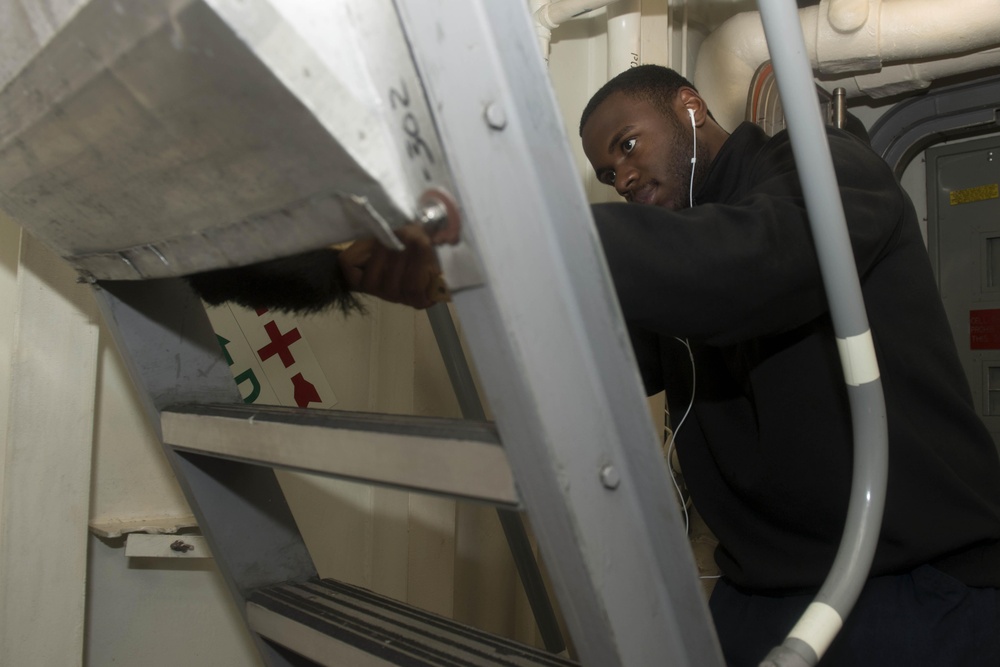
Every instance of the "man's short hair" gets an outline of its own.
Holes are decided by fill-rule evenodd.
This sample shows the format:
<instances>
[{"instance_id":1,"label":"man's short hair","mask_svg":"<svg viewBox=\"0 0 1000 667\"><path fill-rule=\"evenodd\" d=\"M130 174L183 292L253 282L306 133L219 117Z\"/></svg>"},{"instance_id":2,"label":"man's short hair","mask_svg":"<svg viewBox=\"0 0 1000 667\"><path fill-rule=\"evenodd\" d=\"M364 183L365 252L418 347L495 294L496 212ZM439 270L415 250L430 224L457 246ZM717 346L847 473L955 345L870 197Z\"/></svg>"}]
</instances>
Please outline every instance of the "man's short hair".
<instances>
[{"instance_id":1,"label":"man's short hair","mask_svg":"<svg viewBox=\"0 0 1000 667\"><path fill-rule=\"evenodd\" d=\"M696 90L689 81L674 70L662 66L649 64L637 66L624 71L610 80L599 89L590 100L582 113L579 127L580 137L587 121L600 104L608 97L617 92L622 92L631 97L649 102L658 110L669 116L671 106L679 88L688 87Z\"/></svg>"}]
</instances>

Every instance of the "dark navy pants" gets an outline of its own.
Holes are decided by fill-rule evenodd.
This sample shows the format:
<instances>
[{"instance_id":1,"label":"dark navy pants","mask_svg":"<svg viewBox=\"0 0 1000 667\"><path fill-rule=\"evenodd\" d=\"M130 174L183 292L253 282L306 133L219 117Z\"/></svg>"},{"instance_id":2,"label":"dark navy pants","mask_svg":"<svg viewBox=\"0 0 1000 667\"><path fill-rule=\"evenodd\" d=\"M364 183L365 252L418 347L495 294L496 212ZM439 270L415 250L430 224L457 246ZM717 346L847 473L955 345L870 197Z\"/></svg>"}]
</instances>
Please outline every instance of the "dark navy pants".
<instances>
[{"instance_id":1,"label":"dark navy pants","mask_svg":"<svg viewBox=\"0 0 1000 667\"><path fill-rule=\"evenodd\" d=\"M1000 589L968 587L950 576L930 566L923 566L907 574L872 578L867 583L852 613L818 667L1000 667ZM811 600L812 596L775 597L750 594L735 587L722 578L711 596L710 606L728 667L756 667L773 647L779 645Z\"/></svg>"}]
</instances>

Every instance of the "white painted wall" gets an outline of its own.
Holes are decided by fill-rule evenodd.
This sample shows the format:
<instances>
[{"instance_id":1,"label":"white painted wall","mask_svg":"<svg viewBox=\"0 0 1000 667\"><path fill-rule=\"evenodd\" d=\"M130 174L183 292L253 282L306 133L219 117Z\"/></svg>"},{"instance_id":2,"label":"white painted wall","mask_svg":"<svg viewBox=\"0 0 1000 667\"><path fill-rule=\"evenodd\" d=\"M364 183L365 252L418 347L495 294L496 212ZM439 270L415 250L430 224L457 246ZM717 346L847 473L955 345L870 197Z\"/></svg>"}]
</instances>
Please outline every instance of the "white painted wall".
<instances>
[{"instance_id":1,"label":"white painted wall","mask_svg":"<svg viewBox=\"0 0 1000 667\"><path fill-rule=\"evenodd\" d=\"M0 214L0 306L8 315L0 326L0 522L0 665L54 664L71 665L82 663L86 558L86 531L91 461L91 442L97 342L96 308L88 289L75 282L76 275L37 241L18 231L11 221Z\"/></svg>"},{"instance_id":2,"label":"white painted wall","mask_svg":"<svg viewBox=\"0 0 1000 667\"><path fill-rule=\"evenodd\" d=\"M94 667L113 664L174 665L181 661L226 667L261 664L238 611L211 559L128 559L125 555L126 536L105 538L91 532L88 543L85 665ZM97 388L93 398L95 414L93 468L89 524L113 534L126 523L154 518L164 525L190 525L194 519L139 405L114 344L102 325Z\"/></svg>"}]
</instances>

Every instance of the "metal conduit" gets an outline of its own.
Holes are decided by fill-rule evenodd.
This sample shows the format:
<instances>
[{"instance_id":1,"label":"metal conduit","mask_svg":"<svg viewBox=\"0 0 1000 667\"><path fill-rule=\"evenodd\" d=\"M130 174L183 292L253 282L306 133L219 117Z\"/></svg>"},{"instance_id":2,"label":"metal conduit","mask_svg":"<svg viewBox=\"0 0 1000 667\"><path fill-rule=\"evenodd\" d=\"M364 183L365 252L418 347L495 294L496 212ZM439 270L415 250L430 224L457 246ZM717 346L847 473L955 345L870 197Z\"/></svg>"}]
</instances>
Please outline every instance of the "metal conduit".
<instances>
[{"instance_id":1,"label":"metal conduit","mask_svg":"<svg viewBox=\"0 0 1000 667\"><path fill-rule=\"evenodd\" d=\"M854 470L846 524L834 564L818 594L786 639L767 656L761 667L798 667L815 665L824 654L856 602L870 570L880 530L885 498L888 458L888 443L884 399L872 340L828 142L815 92L815 85L794 0L758 0L760 12L799 172L846 380L854 433Z\"/></svg>"}]
</instances>

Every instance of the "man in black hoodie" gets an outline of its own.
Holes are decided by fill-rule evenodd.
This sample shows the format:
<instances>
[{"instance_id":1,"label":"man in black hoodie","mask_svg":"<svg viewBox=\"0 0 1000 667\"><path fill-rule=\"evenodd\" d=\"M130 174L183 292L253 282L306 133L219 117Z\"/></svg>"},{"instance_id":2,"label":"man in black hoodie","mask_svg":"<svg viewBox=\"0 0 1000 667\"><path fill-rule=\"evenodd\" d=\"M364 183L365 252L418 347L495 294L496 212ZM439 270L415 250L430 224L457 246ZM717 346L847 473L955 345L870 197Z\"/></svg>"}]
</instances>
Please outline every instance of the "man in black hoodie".
<instances>
[{"instance_id":1,"label":"man in black hoodie","mask_svg":"<svg viewBox=\"0 0 1000 667\"><path fill-rule=\"evenodd\" d=\"M769 138L756 126L745 122L728 135L714 120L692 84L665 67L644 66L621 73L596 94L583 113L580 129L585 151L601 182L611 185L629 204L596 205L594 216L646 387L649 394L665 389L671 406L693 405L676 443L686 482L697 508L720 541L715 555L723 576L712 595L711 608L727 660L731 665L755 665L782 640L822 583L832 562L845 521L852 466L851 420L838 353L788 133ZM988 432L976 414L936 287L913 207L886 164L857 136L831 128L829 140L873 336L886 402L889 448L888 497L871 575L854 611L820 665L1000 665L1000 458ZM681 338L690 342L693 363Z\"/></svg>"}]
</instances>

